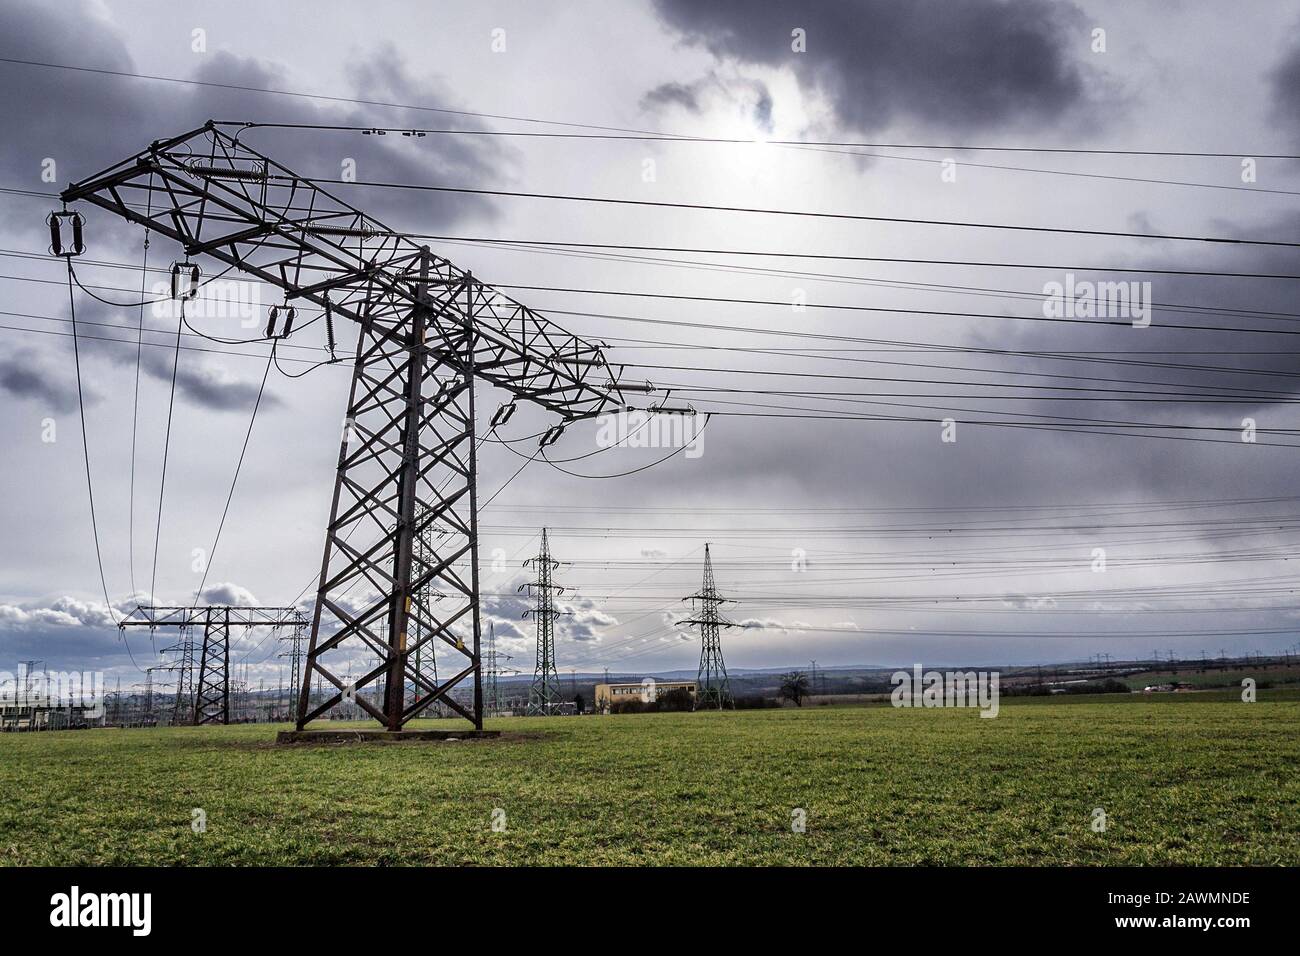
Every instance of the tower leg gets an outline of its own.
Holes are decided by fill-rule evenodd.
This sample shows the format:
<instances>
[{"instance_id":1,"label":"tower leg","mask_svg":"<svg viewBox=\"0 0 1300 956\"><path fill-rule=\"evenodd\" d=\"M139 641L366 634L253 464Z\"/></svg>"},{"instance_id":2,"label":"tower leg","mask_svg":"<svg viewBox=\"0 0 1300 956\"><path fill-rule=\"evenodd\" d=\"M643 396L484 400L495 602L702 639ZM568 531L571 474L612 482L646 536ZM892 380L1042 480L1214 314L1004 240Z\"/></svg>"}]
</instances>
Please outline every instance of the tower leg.
<instances>
[{"instance_id":1,"label":"tower leg","mask_svg":"<svg viewBox=\"0 0 1300 956\"><path fill-rule=\"evenodd\" d=\"M450 696L450 691L479 670L477 630L477 526L473 507L474 431L469 329L442 330L434 319L465 286L430 291L427 253L410 280L421 289L425 301L400 322L373 321L361 329L296 723L299 730L346 698L393 731L439 700L481 728L481 702L477 693L468 707ZM413 666L413 652L429 642L439 642L463 655L463 667L444 670L440 684ZM341 676L351 664L379 657L379 663L350 683ZM313 674L328 685L323 699L312 702L308 692ZM381 708L359 692L371 685L383 688ZM405 685L409 680L417 690L408 706ZM432 546L415 548L417 536Z\"/></svg>"}]
</instances>

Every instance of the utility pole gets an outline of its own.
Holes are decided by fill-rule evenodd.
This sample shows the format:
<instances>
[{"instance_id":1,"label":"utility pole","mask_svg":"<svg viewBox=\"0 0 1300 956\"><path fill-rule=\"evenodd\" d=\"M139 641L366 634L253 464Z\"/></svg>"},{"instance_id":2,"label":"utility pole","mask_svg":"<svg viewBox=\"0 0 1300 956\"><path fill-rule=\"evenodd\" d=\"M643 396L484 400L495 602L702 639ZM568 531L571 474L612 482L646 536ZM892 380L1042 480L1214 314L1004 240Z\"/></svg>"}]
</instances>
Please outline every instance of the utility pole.
<instances>
[{"instance_id":1,"label":"utility pole","mask_svg":"<svg viewBox=\"0 0 1300 956\"><path fill-rule=\"evenodd\" d=\"M697 678L696 708L735 708L720 644L720 628L735 626L720 616L718 607L729 600L721 597L715 585L709 546L706 542L703 579L700 591L687 597L692 602L693 618L678 623L698 627L701 635L701 655Z\"/></svg>"},{"instance_id":2,"label":"utility pole","mask_svg":"<svg viewBox=\"0 0 1300 956\"><path fill-rule=\"evenodd\" d=\"M88 202L180 244L187 259L173 266L197 293L197 259L210 259L282 289L287 303L322 309L331 346L334 319L346 319L357 334L351 389L340 447L296 723L299 731L340 702L346 690L339 669L360 654L379 654L380 666L358 677L353 689L383 688L380 707L358 692L359 707L392 732L439 700L482 729L474 384L480 380L510 392L513 399L493 416L493 426L505 422L518 399L531 402L560 417L538 444L553 445L568 422L594 417L608 408L629 408L624 391L656 391L655 387L622 385L602 343L583 340L419 244L241 142L246 123L212 123L165 140L62 192L63 203ZM414 651L441 644L460 655L437 686L410 666ZM437 552L422 559L413 546L418 535L433 530ZM473 702L467 708L450 694L463 681L473 681ZM421 596L429 586L447 595L435 616ZM343 596L361 583L373 594L358 606ZM328 691L313 703L307 690L313 674ZM419 686L418 702L404 707L406 681Z\"/></svg>"},{"instance_id":3,"label":"utility pole","mask_svg":"<svg viewBox=\"0 0 1300 956\"><path fill-rule=\"evenodd\" d=\"M553 714L561 696L555 662L554 621L558 614L554 601L555 595L563 592L564 587L553 582L552 571L560 564L550 556L547 529L542 528L540 554L524 562L525 567L534 566L537 576L536 580L520 586L519 590L530 589L535 600L534 607L524 612L525 618L532 614L536 625L536 645L534 677L529 691L527 714L531 716L544 716Z\"/></svg>"}]
</instances>

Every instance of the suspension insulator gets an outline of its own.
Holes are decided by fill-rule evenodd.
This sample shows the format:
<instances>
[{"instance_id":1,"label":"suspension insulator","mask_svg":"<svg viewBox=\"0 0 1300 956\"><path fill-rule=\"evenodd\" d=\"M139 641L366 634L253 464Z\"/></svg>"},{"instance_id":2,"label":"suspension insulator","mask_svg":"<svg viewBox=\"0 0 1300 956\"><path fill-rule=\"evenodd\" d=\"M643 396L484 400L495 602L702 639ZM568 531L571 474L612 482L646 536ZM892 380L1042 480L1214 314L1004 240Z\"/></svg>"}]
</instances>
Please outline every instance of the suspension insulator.
<instances>
[{"instance_id":1,"label":"suspension insulator","mask_svg":"<svg viewBox=\"0 0 1300 956\"><path fill-rule=\"evenodd\" d=\"M49 250L52 255L65 257L69 258L79 256L85 251L83 232L84 220L79 213L66 211L51 213L47 220L50 232L50 245ZM72 226L72 242L70 248L64 246L62 238L62 222L66 219Z\"/></svg>"},{"instance_id":2,"label":"suspension insulator","mask_svg":"<svg viewBox=\"0 0 1300 956\"><path fill-rule=\"evenodd\" d=\"M287 307L285 314L285 320L282 332L280 337L288 338L291 334L296 313L295 307Z\"/></svg>"},{"instance_id":3,"label":"suspension insulator","mask_svg":"<svg viewBox=\"0 0 1300 956\"><path fill-rule=\"evenodd\" d=\"M330 300L326 297L324 305L324 314L327 344L327 348L330 355L331 359L335 359L335 351L336 343L333 322L332 306Z\"/></svg>"},{"instance_id":4,"label":"suspension insulator","mask_svg":"<svg viewBox=\"0 0 1300 956\"><path fill-rule=\"evenodd\" d=\"M497 427L503 425L508 422L513 415L516 409L516 403L512 402L501 405L495 412L490 423L491 427Z\"/></svg>"},{"instance_id":5,"label":"suspension insulator","mask_svg":"<svg viewBox=\"0 0 1300 956\"><path fill-rule=\"evenodd\" d=\"M556 443L565 430L566 425L562 423L550 427L543 436L539 443L539 448L545 448Z\"/></svg>"},{"instance_id":6,"label":"suspension insulator","mask_svg":"<svg viewBox=\"0 0 1300 956\"><path fill-rule=\"evenodd\" d=\"M71 217L73 236L72 255L79 256L84 252L83 229L84 221L80 214L74 212Z\"/></svg>"},{"instance_id":7,"label":"suspension insulator","mask_svg":"<svg viewBox=\"0 0 1300 956\"><path fill-rule=\"evenodd\" d=\"M171 290L172 298L190 300L198 296L201 272L198 264L176 262L172 264L171 275Z\"/></svg>"},{"instance_id":8,"label":"suspension insulator","mask_svg":"<svg viewBox=\"0 0 1300 956\"><path fill-rule=\"evenodd\" d=\"M272 306L269 310L268 317L268 321L265 332L265 338L269 339L275 337L275 328L278 315L278 307Z\"/></svg>"}]
</instances>

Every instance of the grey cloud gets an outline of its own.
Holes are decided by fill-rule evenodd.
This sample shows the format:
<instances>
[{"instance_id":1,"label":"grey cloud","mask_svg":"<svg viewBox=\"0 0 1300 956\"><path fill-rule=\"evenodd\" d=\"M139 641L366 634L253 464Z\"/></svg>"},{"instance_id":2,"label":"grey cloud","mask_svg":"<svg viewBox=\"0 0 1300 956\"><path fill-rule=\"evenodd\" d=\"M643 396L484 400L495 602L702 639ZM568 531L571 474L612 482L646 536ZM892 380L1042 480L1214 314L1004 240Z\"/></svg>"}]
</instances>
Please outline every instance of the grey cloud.
<instances>
[{"instance_id":1,"label":"grey cloud","mask_svg":"<svg viewBox=\"0 0 1300 956\"><path fill-rule=\"evenodd\" d=\"M685 84L671 80L649 91L642 98L641 103L642 109L651 110L671 105L676 105L692 113L700 113L698 93L698 84Z\"/></svg>"},{"instance_id":2,"label":"grey cloud","mask_svg":"<svg viewBox=\"0 0 1300 956\"><path fill-rule=\"evenodd\" d=\"M176 370L176 386L179 394L194 404L215 411L233 411L249 413L257 398L260 381L236 379L217 362L191 352L181 352ZM141 367L151 377L170 384L176 355L166 349L144 349L141 355ZM268 388L261 401L261 410L266 411L281 404ZM129 356L117 355L124 362Z\"/></svg>"},{"instance_id":3,"label":"grey cloud","mask_svg":"<svg viewBox=\"0 0 1300 956\"><path fill-rule=\"evenodd\" d=\"M15 398L31 400L44 404L55 412L69 412L77 407L77 395L75 378L68 367L57 366L33 350L24 348L0 357L0 389ZM87 390L87 405L98 399L97 395Z\"/></svg>"},{"instance_id":4,"label":"grey cloud","mask_svg":"<svg viewBox=\"0 0 1300 956\"><path fill-rule=\"evenodd\" d=\"M843 126L866 131L883 128L898 120L943 127L947 132L1061 123L1088 105L1088 82L1070 48L1085 49L1087 33L1073 4L1046 4L1022 0L983 0L954 4L944 0L824 2L793 6L772 0L699 3L688 0L654 0L664 23L720 58L770 68L790 67L804 84L826 96ZM806 31L807 53L791 52L791 33L796 27Z\"/></svg>"},{"instance_id":5,"label":"grey cloud","mask_svg":"<svg viewBox=\"0 0 1300 956\"><path fill-rule=\"evenodd\" d=\"M93 627L113 627L115 622L112 615L104 605L85 602L68 596L64 596L47 602L31 602L20 604L10 604L0 603L0 630L31 630L35 629Z\"/></svg>"},{"instance_id":6,"label":"grey cloud","mask_svg":"<svg viewBox=\"0 0 1300 956\"><path fill-rule=\"evenodd\" d=\"M771 131L773 98L766 84L754 78L731 76L725 77L711 70L707 75L689 84L672 81L661 85L642 96L641 109L653 112L675 105L694 114L702 113L712 103L716 101L747 116L754 125L766 131Z\"/></svg>"},{"instance_id":7,"label":"grey cloud","mask_svg":"<svg viewBox=\"0 0 1300 956\"><path fill-rule=\"evenodd\" d=\"M8 182L45 190L88 176L145 148L151 140L198 127L209 119L348 125L414 125L468 126L469 118L404 109L331 103L303 98L3 64L6 95L0 102L0 121L7 133L0 141L0 172ZM269 152L291 169L314 176L337 177L343 157L356 159L359 179L431 181L432 177L466 180L497 174L506 154L497 143L460 137L363 137L359 134L253 131L243 137L250 146ZM80 65L123 72L149 72L131 58L115 27L84 2L76 13L19 0L0 9L0 34L6 38L5 51L29 60ZM349 189L344 196L395 227L427 230L473 215L490 217L492 208L484 198L429 193L414 197L393 191ZM341 68L359 99L449 107L451 93L439 83L414 79L392 49L381 48L356 57ZM219 51L205 54L191 78L204 82L269 89L301 88L280 66ZM89 243L100 253L109 235L138 243L138 230L97 214L88 232ZM4 224L14 228L41 224L37 203L8 203ZM57 161L57 184L41 183L42 161L48 157Z\"/></svg>"},{"instance_id":8,"label":"grey cloud","mask_svg":"<svg viewBox=\"0 0 1300 956\"><path fill-rule=\"evenodd\" d=\"M216 605L243 606L256 606L259 602L253 593L243 586L230 582L222 582L211 585L203 590L202 598L205 603Z\"/></svg>"}]
</instances>

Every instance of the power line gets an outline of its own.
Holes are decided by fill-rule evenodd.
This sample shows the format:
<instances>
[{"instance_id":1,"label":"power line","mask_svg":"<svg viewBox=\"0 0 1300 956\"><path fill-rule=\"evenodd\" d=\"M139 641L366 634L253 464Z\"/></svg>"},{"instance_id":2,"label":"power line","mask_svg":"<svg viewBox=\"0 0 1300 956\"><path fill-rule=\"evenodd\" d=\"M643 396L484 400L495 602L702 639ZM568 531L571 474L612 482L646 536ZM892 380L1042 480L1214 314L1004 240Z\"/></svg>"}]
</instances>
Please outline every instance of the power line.
<instances>
[{"instance_id":1,"label":"power line","mask_svg":"<svg viewBox=\"0 0 1300 956\"><path fill-rule=\"evenodd\" d=\"M548 131L530 131L395 127L369 127L345 125L241 122L218 124L239 126L246 129L267 128L354 132L395 132L407 135L415 133L485 135L570 139L652 141L691 143L891 149L922 151L970 151L1081 155L1211 158L1300 159L1300 154L1265 154L1250 152L1222 152L1054 147L892 143L854 141L730 138L635 131L620 133L563 133ZM580 125L547 120L532 119L527 121L559 125ZM616 129L611 127L597 127L601 129Z\"/></svg>"},{"instance_id":2,"label":"power line","mask_svg":"<svg viewBox=\"0 0 1300 956\"><path fill-rule=\"evenodd\" d=\"M244 461L252 431L258 414L275 352L275 342L270 351L252 410L228 493L200 583L195 595L195 605L201 600L205 583L213 561L216 555L217 549Z\"/></svg>"},{"instance_id":3,"label":"power line","mask_svg":"<svg viewBox=\"0 0 1300 956\"><path fill-rule=\"evenodd\" d=\"M152 567L150 595L150 602L156 602L156 576L157 564L169 452L171 429L175 404L175 390L178 373L182 325L184 321L184 300L180 300L179 315L169 397L166 429L164 442L158 506Z\"/></svg>"},{"instance_id":4,"label":"power line","mask_svg":"<svg viewBox=\"0 0 1300 956\"><path fill-rule=\"evenodd\" d=\"M68 291L72 330L75 373L77 389L79 416L88 496L96 558L105 606L110 617L116 625L116 616L107 588L99 536L87 435L84 394L77 332L73 269L70 256L66 261L68 276Z\"/></svg>"},{"instance_id":5,"label":"power line","mask_svg":"<svg viewBox=\"0 0 1300 956\"><path fill-rule=\"evenodd\" d=\"M315 185L339 185L352 187L451 193L660 208L796 217L1023 232L1029 233L1176 241L1251 246L1300 248L1300 242L1137 232L968 221L931 219L804 210L795 210L694 203L677 203L665 201L489 189L380 181L367 181L309 177L306 181ZM286 177L272 175L267 178L273 181L289 181Z\"/></svg>"},{"instance_id":6,"label":"power line","mask_svg":"<svg viewBox=\"0 0 1300 956\"><path fill-rule=\"evenodd\" d=\"M715 138L659 133L622 127L489 113L412 104L200 80L0 56L1 63L202 87L287 96L351 104L453 115L631 134L636 137L647 137L678 141L727 141ZM773 145L960 151L1006 152L1056 154L1206 158L1237 158L1248 156L1258 159L1296 159L1300 156L1284 153L1117 149L955 144L918 144L841 141L777 140L739 139L739 143L767 142ZM216 125L247 127L272 124L253 124L242 122L218 121Z\"/></svg>"},{"instance_id":7,"label":"power line","mask_svg":"<svg viewBox=\"0 0 1300 956\"><path fill-rule=\"evenodd\" d=\"M890 153L866 152L859 148L891 148L866 144L787 140L732 139L668 134L632 134L566 133L549 131L493 130L473 128L422 128L345 126L331 124L239 123L241 129L274 129L302 131L360 133L364 135L383 135L397 133L405 137L448 136L474 136L552 139L570 141L645 141L687 144L727 144L765 146L896 162L917 163L933 166L947 161L929 157L905 156ZM1300 195L1300 191L1256 186L1200 182L1021 166L963 160L963 167L1002 171L1150 185L1162 185L1279 195ZM1100 151L1101 156L1161 155L1155 153ZM1076 152L1071 150L1049 151L1023 147L1016 152ZM1180 156L1190 154L1165 153Z\"/></svg>"},{"instance_id":8,"label":"power line","mask_svg":"<svg viewBox=\"0 0 1300 956\"><path fill-rule=\"evenodd\" d=\"M971 260L931 259L912 257L884 257L821 253L739 249L712 247L671 246L549 240L518 240L498 238L434 235L419 235L421 239L507 246L545 246L571 248L608 249L758 257L790 258L864 262L1059 271L1091 272L1285 280L1300 280L1300 274L1231 272L1190 269L1165 269L1111 266L1069 265Z\"/></svg>"}]
</instances>

